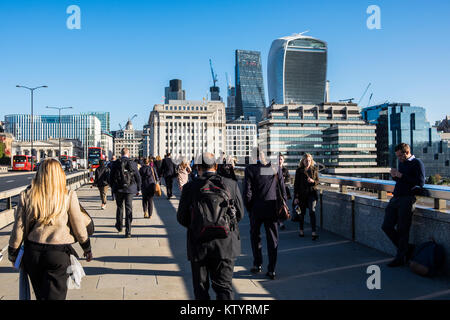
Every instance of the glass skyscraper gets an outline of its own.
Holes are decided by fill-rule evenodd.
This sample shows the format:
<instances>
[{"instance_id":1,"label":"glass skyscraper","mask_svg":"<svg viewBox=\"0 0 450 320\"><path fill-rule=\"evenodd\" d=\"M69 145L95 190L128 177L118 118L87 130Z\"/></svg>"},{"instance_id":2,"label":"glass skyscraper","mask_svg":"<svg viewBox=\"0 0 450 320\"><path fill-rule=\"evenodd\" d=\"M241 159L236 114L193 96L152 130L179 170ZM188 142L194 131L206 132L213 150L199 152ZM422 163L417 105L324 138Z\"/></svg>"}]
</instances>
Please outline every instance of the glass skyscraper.
<instances>
[{"instance_id":1,"label":"glass skyscraper","mask_svg":"<svg viewBox=\"0 0 450 320\"><path fill-rule=\"evenodd\" d=\"M326 75L327 73L327 46L326 42L310 37L298 34L296 35L280 38L273 41L270 50L268 60L268 77L269 103L284 104L292 103L303 104L322 104L325 100Z\"/></svg>"},{"instance_id":2,"label":"glass skyscraper","mask_svg":"<svg viewBox=\"0 0 450 320\"><path fill-rule=\"evenodd\" d=\"M86 114L95 116L100 120L101 124L101 131L104 132L109 133L111 132L110 127L110 112L89 112Z\"/></svg>"},{"instance_id":3,"label":"glass skyscraper","mask_svg":"<svg viewBox=\"0 0 450 320\"><path fill-rule=\"evenodd\" d=\"M261 121L263 117L265 108L266 107L261 60L260 52L243 50L236 50L235 53L236 62L235 69L236 97L236 118L243 116L246 118L251 117L255 117L257 122Z\"/></svg>"}]
</instances>

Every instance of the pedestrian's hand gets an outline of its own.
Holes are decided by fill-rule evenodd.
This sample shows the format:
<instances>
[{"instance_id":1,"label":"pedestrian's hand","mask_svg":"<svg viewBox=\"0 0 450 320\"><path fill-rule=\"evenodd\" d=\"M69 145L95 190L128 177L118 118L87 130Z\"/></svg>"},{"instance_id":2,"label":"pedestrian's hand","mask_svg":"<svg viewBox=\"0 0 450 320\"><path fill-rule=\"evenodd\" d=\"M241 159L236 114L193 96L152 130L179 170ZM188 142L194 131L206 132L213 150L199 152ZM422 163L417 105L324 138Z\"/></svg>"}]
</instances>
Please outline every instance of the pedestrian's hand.
<instances>
[{"instance_id":1,"label":"pedestrian's hand","mask_svg":"<svg viewBox=\"0 0 450 320\"><path fill-rule=\"evenodd\" d=\"M93 258L92 252L90 251L86 253L85 251L84 256L85 257L87 262L90 262Z\"/></svg>"},{"instance_id":2,"label":"pedestrian's hand","mask_svg":"<svg viewBox=\"0 0 450 320\"><path fill-rule=\"evenodd\" d=\"M293 202L295 206L296 205L300 202L299 201L296 197Z\"/></svg>"}]
</instances>

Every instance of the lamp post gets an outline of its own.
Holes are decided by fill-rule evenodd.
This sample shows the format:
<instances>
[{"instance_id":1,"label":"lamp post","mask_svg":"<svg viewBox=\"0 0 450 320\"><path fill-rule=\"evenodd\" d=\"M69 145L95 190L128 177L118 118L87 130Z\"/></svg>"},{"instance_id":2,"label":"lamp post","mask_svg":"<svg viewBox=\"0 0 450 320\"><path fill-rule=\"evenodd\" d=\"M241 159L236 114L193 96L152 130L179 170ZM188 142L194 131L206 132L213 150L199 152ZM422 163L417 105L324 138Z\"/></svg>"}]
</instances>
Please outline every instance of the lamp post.
<instances>
[{"instance_id":1,"label":"lamp post","mask_svg":"<svg viewBox=\"0 0 450 320\"><path fill-rule=\"evenodd\" d=\"M72 109L72 107L52 107L46 106L46 108L51 109L57 109L59 113L59 158L61 161L61 138L62 134L61 127L61 110L68 109Z\"/></svg>"},{"instance_id":2,"label":"lamp post","mask_svg":"<svg viewBox=\"0 0 450 320\"><path fill-rule=\"evenodd\" d=\"M34 168L33 148L34 131L33 120L33 106L34 90L41 88L48 88L48 86L44 85L45 86L40 86L32 88L26 87L27 86L16 85L17 88L22 88L30 90L31 94L31 133L31 152L31 170L35 169Z\"/></svg>"}]
</instances>

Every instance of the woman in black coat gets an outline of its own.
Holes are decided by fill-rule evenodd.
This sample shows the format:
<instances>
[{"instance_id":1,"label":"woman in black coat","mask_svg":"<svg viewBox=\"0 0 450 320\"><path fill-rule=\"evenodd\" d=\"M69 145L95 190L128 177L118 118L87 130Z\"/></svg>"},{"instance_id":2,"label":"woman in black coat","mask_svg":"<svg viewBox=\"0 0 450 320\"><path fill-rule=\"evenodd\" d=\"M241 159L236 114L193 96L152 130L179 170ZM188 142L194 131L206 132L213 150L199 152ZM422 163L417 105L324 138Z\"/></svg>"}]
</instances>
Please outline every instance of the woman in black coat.
<instances>
[{"instance_id":1,"label":"woman in black coat","mask_svg":"<svg viewBox=\"0 0 450 320\"><path fill-rule=\"evenodd\" d=\"M141 182L142 198L143 204L144 218L151 218L153 210L153 199L155 192L156 183L158 182L159 178L158 173L153 162L152 163L147 157L144 161L144 165L140 168L139 172L141 177Z\"/></svg>"},{"instance_id":2,"label":"woman in black coat","mask_svg":"<svg viewBox=\"0 0 450 320\"><path fill-rule=\"evenodd\" d=\"M296 171L294 186L294 202L293 200L294 207L298 205L300 207L301 213L299 217L299 236L304 238L304 217L307 209L309 210L310 220L312 231L312 239L315 240L319 237L316 232L316 222L315 211L318 198L317 187L319 180L317 166L316 168L311 154L306 153L301 160L299 168Z\"/></svg>"}]
</instances>

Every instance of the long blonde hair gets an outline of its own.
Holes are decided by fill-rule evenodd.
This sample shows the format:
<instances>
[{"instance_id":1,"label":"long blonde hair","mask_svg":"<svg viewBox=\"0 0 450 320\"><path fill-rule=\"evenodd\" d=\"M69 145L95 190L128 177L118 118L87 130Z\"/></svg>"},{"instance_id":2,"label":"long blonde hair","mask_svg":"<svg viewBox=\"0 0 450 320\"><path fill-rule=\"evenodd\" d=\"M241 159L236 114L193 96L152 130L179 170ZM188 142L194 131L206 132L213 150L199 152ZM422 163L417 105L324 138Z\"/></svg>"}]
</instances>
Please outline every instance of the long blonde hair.
<instances>
[{"instance_id":1,"label":"long blonde hair","mask_svg":"<svg viewBox=\"0 0 450 320\"><path fill-rule=\"evenodd\" d=\"M61 165L58 160L49 158L42 161L40 165L37 173L32 181L31 188L29 192L28 202L26 208L26 213L29 218L33 217L36 220L41 224L48 225L52 225L56 217L67 209L68 202L67 198L66 177Z\"/></svg>"},{"instance_id":2,"label":"long blonde hair","mask_svg":"<svg viewBox=\"0 0 450 320\"><path fill-rule=\"evenodd\" d=\"M308 153L305 153L300 161L299 166L299 167L304 168L306 167L304 163L304 160L308 158L308 157L311 158L311 163L310 167L314 167L315 166L315 162L312 155Z\"/></svg>"}]
</instances>

